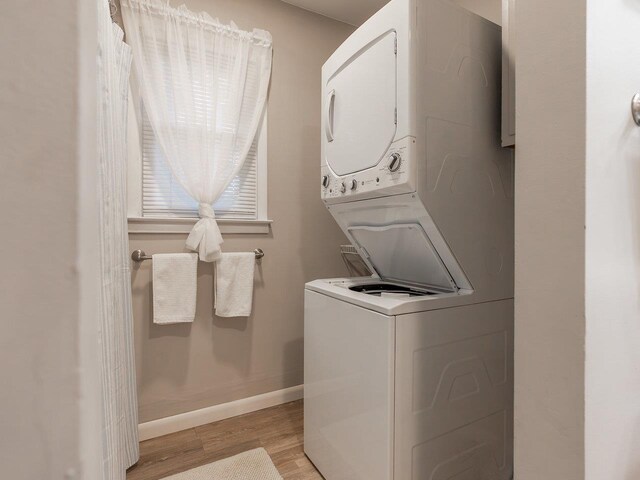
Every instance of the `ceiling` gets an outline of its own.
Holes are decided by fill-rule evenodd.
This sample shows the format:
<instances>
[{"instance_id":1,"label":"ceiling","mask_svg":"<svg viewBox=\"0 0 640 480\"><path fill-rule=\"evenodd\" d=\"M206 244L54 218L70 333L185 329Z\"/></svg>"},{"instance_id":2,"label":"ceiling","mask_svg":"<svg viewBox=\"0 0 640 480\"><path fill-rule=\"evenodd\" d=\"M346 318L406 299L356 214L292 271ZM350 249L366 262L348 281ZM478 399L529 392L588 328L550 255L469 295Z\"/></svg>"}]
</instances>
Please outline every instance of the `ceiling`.
<instances>
[{"instance_id":1,"label":"ceiling","mask_svg":"<svg viewBox=\"0 0 640 480\"><path fill-rule=\"evenodd\" d=\"M355 26L359 26L390 0L282 0L287 3Z\"/></svg>"},{"instance_id":2,"label":"ceiling","mask_svg":"<svg viewBox=\"0 0 640 480\"><path fill-rule=\"evenodd\" d=\"M356 26L360 25L390 0L282 0L288 3L313 12ZM498 24L501 24L501 0L452 0L456 3Z\"/></svg>"}]
</instances>

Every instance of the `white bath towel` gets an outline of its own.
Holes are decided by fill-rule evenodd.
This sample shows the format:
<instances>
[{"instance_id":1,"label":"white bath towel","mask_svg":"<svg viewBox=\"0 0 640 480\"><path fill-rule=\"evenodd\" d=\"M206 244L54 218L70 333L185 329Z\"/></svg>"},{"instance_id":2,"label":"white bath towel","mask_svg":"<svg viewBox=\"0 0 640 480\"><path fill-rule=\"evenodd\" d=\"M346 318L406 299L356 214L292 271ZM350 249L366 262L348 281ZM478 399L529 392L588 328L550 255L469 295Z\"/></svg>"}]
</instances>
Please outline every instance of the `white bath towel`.
<instances>
[{"instance_id":1,"label":"white bath towel","mask_svg":"<svg viewBox=\"0 0 640 480\"><path fill-rule=\"evenodd\" d=\"M216 263L215 294L215 314L221 317L234 317L247 316L251 315L255 261L255 253L223 253Z\"/></svg>"},{"instance_id":2,"label":"white bath towel","mask_svg":"<svg viewBox=\"0 0 640 480\"><path fill-rule=\"evenodd\" d=\"M153 270L153 316L155 324L167 324L193 322L195 318L196 303L197 269L198 255L189 253L179 254L156 254L152 256Z\"/></svg>"}]
</instances>

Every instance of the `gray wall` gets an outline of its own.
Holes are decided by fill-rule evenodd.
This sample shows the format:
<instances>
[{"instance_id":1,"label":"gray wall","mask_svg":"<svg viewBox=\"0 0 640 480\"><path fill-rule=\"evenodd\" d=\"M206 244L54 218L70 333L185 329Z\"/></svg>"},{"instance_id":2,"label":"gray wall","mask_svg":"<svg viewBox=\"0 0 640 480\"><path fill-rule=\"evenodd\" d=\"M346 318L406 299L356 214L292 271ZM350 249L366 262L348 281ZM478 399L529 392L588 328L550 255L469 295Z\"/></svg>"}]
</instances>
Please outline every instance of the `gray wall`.
<instances>
[{"instance_id":1,"label":"gray wall","mask_svg":"<svg viewBox=\"0 0 640 480\"><path fill-rule=\"evenodd\" d=\"M190 10L205 10L225 23L232 19L242 29L261 28L271 31L274 42L274 59L268 110L268 171L269 217L274 220L270 235L225 235L224 251L250 251L257 247L264 248L266 255L256 274L253 316L249 318L225 319L213 317L213 285L211 265L199 263L197 318L192 325L157 326L152 323L150 274L152 266L147 262L133 272L133 293L140 422L144 422L184 412L301 384L303 380L303 291L305 282L313 279L347 275L339 254L339 247L346 239L321 203L319 193L320 157L320 76L322 64L353 30L351 26L311 13L276 0L187 0ZM131 249L141 248L150 253L183 252L186 235L130 234Z\"/></svg>"},{"instance_id":2,"label":"gray wall","mask_svg":"<svg viewBox=\"0 0 640 480\"><path fill-rule=\"evenodd\" d=\"M640 478L640 374L640 302L640 130L631 120L629 105L632 96L640 87L640 48L635 33L640 22L640 6L635 2L616 0L605 2L534 0L517 0L517 119L518 137L516 165L516 403L515 407L516 479L600 480L606 478L628 480Z\"/></svg>"},{"instance_id":3,"label":"gray wall","mask_svg":"<svg viewBox=\"0 0 640 480\"><path fill-rule=\"evenodd\" d=\"M584 425L585 313L584 296L585 274L585 133L586 64L585 53L586 29L584 0L518 0L516 21L517 49L517 127L515 219L515 477L519 480L576 480L584 478Z\"/></svg>"},{"instance_id":4,"label":"gray wall","mask_svg":"<svg viewBox=\"0 0 640 480\"><path fill-rule=\"evenodd\" d=\"M96 40L95 2L83 0L61 0L54 2L40 2L36 11L24 2L4 2L0 19L0 176L0 223L3 233L0 246L0 461L2 478L25 479L100 478L100 391L97 348L97 286L98 238L97 234L95 90Z\"/></svg>"}]
</instances>

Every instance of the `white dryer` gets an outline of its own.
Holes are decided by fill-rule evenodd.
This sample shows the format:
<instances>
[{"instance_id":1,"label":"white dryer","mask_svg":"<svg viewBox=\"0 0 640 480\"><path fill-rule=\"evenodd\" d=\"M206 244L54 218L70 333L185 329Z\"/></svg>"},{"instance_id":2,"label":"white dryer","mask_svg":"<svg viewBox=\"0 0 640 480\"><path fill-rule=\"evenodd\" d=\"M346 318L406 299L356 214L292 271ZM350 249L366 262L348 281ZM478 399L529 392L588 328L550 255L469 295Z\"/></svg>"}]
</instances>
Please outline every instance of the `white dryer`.
<instances>
[{"instance_id":1,"label":"white dryer","mask_svg":"<svg viewBox=\"0 0 640 480\"><path fill-rule=\"evenodd\" d=\"M345 41L323 66L322 74L323 96L321 198L371 271L373 278L320 280L305 285L305 451L327 480L508 480L512 473L513 391L513 153L500 146L501 28L459 7L451 0L392 0Z\"/></svg>"}]
</instances>

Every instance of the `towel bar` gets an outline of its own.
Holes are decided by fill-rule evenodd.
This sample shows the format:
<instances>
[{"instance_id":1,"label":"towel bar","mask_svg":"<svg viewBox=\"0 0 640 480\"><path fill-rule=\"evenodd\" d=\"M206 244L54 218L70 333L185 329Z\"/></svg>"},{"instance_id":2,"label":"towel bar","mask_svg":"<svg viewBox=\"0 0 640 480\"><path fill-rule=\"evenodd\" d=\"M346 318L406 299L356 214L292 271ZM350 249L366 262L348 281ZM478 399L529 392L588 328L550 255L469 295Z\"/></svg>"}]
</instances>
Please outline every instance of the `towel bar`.
<instances>
[{"instance_id":1,"label":"towel bar","mask_svg":"<svg viewBox=\"0 0 640 480\"><path fill-rule=\"evenodd\" d=\"M142 262L146 260L151 260L152 256L148 255L142 250L138 249L138 250L133 251L131 255L131 259L135 262ZM254 251L256 260L259 260L263 258L265 254L263 250L257 247Z\"/></svg>"}]
</instances>

